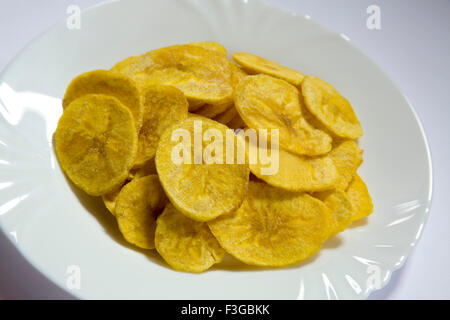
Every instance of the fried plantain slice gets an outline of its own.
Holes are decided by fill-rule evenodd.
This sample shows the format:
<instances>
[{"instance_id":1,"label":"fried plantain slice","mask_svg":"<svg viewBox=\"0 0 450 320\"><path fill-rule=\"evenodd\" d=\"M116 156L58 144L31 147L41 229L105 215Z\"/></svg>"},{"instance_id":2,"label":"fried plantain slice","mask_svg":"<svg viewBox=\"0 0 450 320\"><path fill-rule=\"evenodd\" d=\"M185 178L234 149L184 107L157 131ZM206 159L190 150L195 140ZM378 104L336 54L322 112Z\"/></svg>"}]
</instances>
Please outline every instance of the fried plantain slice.
<instances>
[{"instance_id":1,"label":"fried plantain slice","mask_svg":"<svg viewBox=\"0 0 450 320\"><path fill-rule=\"evenodd\" d=\"M257 129L279 129L280 147L300 155L316 156L321 155L330 151L332 141L331 137L322 131L314 128L306 122L302 115L298 90L293 86L283 80L260 74L262 75L248 76L242 80L236 88L235 97L235 106L241 117L250 128Z\"/></svg>"},{"instance_id":2,"label":"fried plantain slice","mask_svg":"<svg viewBox=\"0 0 450 320\"><path fill-rule=\"evenodd\" d=\"M342 138L357 139L362 136L363 132L361 125L349 101L342 96L335 88L326 82L314 76L306 76L302 84L302 92L306 106L311 113L329 130L336 135Z\"/></svg>"},{"instance_id":3,"label":"fried plantain slice","mask_svg":"<svg viewBox=\"0 0 450 320\"><path fill-rule=\"evenodd\" d=\"M230 63L222 54L198 46L188 45L175 45L167 47L153 50L143 55L129 58L116 64L111 70L127 75L135 80L139 86L144 86L148 83L170 85L175 86L183 92L191 104L197 106L202 103L216 104L220 104L232 101L233 89L231 85L231 68Z\"/></svg>"},{"instance_id":4,"label":"fried plantain slice","mask_svg":"<svg viewBox=\"0 0 450 320\"><path fill-rule=\"evenodd\" d=\"M157 251L170 266L176 270L198 273L206 270L223 259L225 252L214 237L205 222L201 222L195 221L187 217L178 211L173 205L169 203L162 214L158 217L155 238L155 243Z\"/></svg>"},{"instance_id":5,"label":"fried plantain slice","mask_svg":"<svg viewBox=\"0 0 450 320\"><path fill-rule=\"evenodd\" d=\"M143 122L139 133L138 146L138 151L134 165L135 168L140 168L147 162L154 158L159 139L163 132L169 127L186 119L188 110L188 103L183 93L178 89L174 87L162 85L149 85L142 90L144 111L143 116Z\"/></svg>"},{"instance_id":6,"label":"fried plantain slice","mask_svg":"<svg viewBox=\"0 0 450 320\"><path fill-rule=\"evenodd\" d=\"M73 79L67 88L65 94L63 101L63 108L66 108L71 102L80 97L87 94L103 94L112 96L116 98L124 105L129 108L133 116L135 122L136 130L139 130L142 122L143 107L140 98L140 93L134 81L127 76L105 70L94 70L80 75Z\"/></svg>"},{"instance_id":7,"label":"fried plantain slice","mask_svg":"<svg viewBox=\"0 0 450 320\"><path fill-rule=\"evenodd\" d=\"M156 152L156 168L166 194L177 209L187 216L198 221L207 221L223 214L229 213L237 209L242 203L247 187L249 176L248 166L244 164L237 164L234 153L232 161L227 161L226 154L227 127L215 121L202 117L194 116L168 129L162 136ZM199 142L195 144L197 132L217 133L213 142L206 141L201 133ZM231 131L230 144L237 150L237 138ZM213 156L209 161L205 161L208 149ZM199 153L195 152L196 146L202 148ZM223 137L222 142L219 137Z\"/></svg>"},{"instance_id":8,"label":"fried plantain slice","mask_svg":"<svg viewBox=\"0 0 450 320\"><path fill-rule=\"evenodd\" d=\"M250 182L247 196L242 205L238 210L230 214L221 216L207 223L213 234L225 250L236 258L248 264L261 266L282 267L298 263L305 260L320 249L321 245L328 235L329 212L324 203L304 193L295 193L272 187L264 183Z\"/></svg>"},{"instance_id":9,"label":"fried plantain slice","mask_svg":"<svg viewBox=\"0 0 450 320\"><path fill-rule=\"evenodd\" d=\"M154 249L155 245L154 241L156 225L156 219L167 203L167 199L161 186L157 175L149 175L144 177L134 179L122 188L116 200L115 214L119 228L126 241L144 249Z\"/></svg>"},{"instance_id":10,"label":"fried plantain slice","mask_svg":"<svg viewBox=\"0 0 450 320\"><path fill-rule=\"evenodd\" d=\"M368 216L373 212L373 205L372 200L367 187L365 183L357 173L353 178L346 191L346 192L352 203L355 208L355 213L352 218L352 222L353 222Z\"/></svg>"},{"instance_id":11,"label":"fried plantain slice","mask_svg":"<svg viewBox=\"0 0 450 320\"><path fill-rule=\"evenodd\" d=\"M114 191L124 183L127 177L135 158L137 149L137 136L133 118L130 110L117 99L108 95L88 94L74 100L65 110L59 121L55 134L55 148L61 168L75 185L90 195L98 196Z\"/></svg>"},{"instance_id":12,"label":"fried plantain slice","mask_svg":"<svg viewBox=\"0 0 450 320\"><path fill-rule=\"evenodd\" d=\"M358 168L362 164L363 160L362 156L363 152L355 141L347 140L341 143L334 148L329 154L329 156L333 161L339 173L339 180L336 186L338 189L345 190L348 186L348 185L355 175Z\"/></svg>"},{"instance_id":13,"label":"fried plantain slice","mask_svg":"<svg viewBox=\"0 0 450 320\"><path fill-rule=\"evenodd\" d=\"M232 58L246 70L249 74L258 74L260 73L269 75L278 78L282 79L296 86L300 86L303 80L304 76L303 74L295 70L286 67L279 64L275 62L261 57L253 54L242 52L237 53L233 54Z\"/></svg>"}]
</instances>

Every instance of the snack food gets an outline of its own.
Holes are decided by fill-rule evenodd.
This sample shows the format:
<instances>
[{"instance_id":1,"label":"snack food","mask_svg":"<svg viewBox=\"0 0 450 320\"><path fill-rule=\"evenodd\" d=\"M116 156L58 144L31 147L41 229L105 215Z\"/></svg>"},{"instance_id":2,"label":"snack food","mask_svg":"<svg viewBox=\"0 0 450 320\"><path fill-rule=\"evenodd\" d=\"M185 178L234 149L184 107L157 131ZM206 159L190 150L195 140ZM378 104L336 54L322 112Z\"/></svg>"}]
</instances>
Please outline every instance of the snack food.
<instances>
[{"instance_id":1,"label":"snack food","mask_svg":"<svg viewBox=\"0 0 450 320\"><path fill-rule=\"evenodd\" d=\"M115 217L119 229L126 241L140 249L155 249L174 270L197 273L205 271L221 261L227 252L242 262L255 266L282 267L302 262L316 253L327 239L346 229L351 223L372 214L373 204L367 186L357 173L363 153L356 140L362 133L362 128L349 102L333 87L324 81L255 55L241 52L233 55L234 62L227 59L227 50L218 42L202 41L156 49L119 62L110 71L98 70L82 73L69 84L63 102L64 110L55 133L55 148L59 163L69 180L90 195L101 196L106 207Z\"/></svg>"},{"instance_id":2,"label":"snack food","mask_svg":"<svg viewBox=\"0 0 450 320\"><path fill-rule=\"evenodd\" d=\"M158 217L155 238L156 249L168 264L173 268L180 271L185 271L198 273L206 270L223 259L225 252L212 234L206 223L192 220L181 213L172 205L168 204L162 214Z\"/></svg>"},{"instance_id":3,"label":"snack food","mask_svg":"<svg viewBox=\"0 0 450 320\"><path fill-rule=\"evenodd\" d=\"M194 140L196 127L204 132L208 130L214 130L225 137L227 127L217 122L204 118L190 118L172 127L163 134L158 145L155 159L157 171L164 189L172 203L177 209L190 218L199 221L207 221L215 218L223 214L231 213L241 205L246 192L249 175L248 165L242 164L227 164L225 151L219 157L221 163L206 164L203 159L196 160ZM177 152L176 145L180 146L180 142L172 137L177 130L184 130L179 132L187 132L192 138L185 146L189 149L182 152L189 152L189 159L185 158L178 163L173 162L173 151ZM202 139L201 144L202 150L208 146L209 142ZM219 148L226 147L225 138L220 144ZM236 137L233 137L233 144L237 145L238 141ZM200 156L205 155L201 150Z\"/></svg>"},{"instance_id":4,"label":"snack food","mask_svg":"<svg viewBox=\"0 0 450 320\"><path fill-rule=\"evenodd\" d=\"M63 170L74 184L88 194L96 196L106 194L113 191L123 184L127 177L135 158L137 150L137 136L133 118L130 110L114 97L96 94L88 94L75 100L67 107L59 120L55 135L56 153L60 164Z\"/></svg>"},{"instance_id":5,"label":"snack food","mask_svg":"<svg viewBox=\"0 0 450 320\"><path fill-rule=\"evenodd\" d=\"M314 198L305 193L298 193L288 192L259 182L250 182L247 196L241 207L232 214L224 215L208 223L212 232L224 249L236 258L248 264L262 266L282 267L303 261L319 250L329 233L327 208L321 201Z\"/></svg>"}]
</instances>

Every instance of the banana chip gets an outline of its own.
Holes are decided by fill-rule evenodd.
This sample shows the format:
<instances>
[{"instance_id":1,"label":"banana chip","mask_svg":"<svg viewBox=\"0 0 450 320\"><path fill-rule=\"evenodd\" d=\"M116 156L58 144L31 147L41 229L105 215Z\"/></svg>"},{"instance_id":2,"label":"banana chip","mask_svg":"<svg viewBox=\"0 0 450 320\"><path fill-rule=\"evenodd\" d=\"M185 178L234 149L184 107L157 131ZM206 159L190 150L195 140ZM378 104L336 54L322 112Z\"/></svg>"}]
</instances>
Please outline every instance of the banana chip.
<instances>
[{"instance_id":1,"label":"banana chip","mask_svg":"<svg viewBox=\"0 0 450 320\"><path fill-rule=\"evenodd\" d=\"M249 166L252 173L260 179L273 186L282 188L291 191L307 191L309 192L333 189L338 181L339 177L336 167L330 157L324 156L312 158L305 156L300 156L281 149L278 152L278 166L272 162L276 160L276 156L271 158L271 149L263 149L264 154L268 154L269 159L273 161L265 164L258 156L258 160L255 164L250 162ZM247 143L250 153L261 155L261 149L253 143Z\"/></svg>"},{"instance_id":2,"label":"banana chip","mask_svg":"<svg viewBox=\"0 0 450 320\"><path fill-rule=\"evenodd\" d=\"M115 213L119 228L126 241L144 249L155 249L155 240L156 219L158 215L163 209L167 202L167 199L161 186L157 175L151 175L140 178L134 179L122 188L116 200Z\"/></svg>"},{"instance_id":3,"label":"banana chip","mask_svg":"<svg viewBox=\"0 0 450 320\"><path fill-rule=\"evenodd\" d=\"M351 223L355 213L355 209L350 199L344 191L337 189L334 190L326 191L318 193L314 193L314 197L316 197L323 201L330 210L330 237L336 234L345 230Z\"/></svg>"},{"instance_id":4,"label":"banana chip","mask_svg":"<svg viewBox=\"0 0 450 320\"><path fill-rule=\"evenodd\" d=\"M349 101L342 96L334 87L319 78L307 75L302 83L302 92L305 102L307 108L325 127L336 135L343 138L356 139L362 136L363 132L361 125Z\"/></svg>"},{"instance_id":5,"label":"banana chip","mask_svg":"<svg viewBox=\"0 0 450 320\"><path fill-rule=\"evenodd\" d=\"M345 190L355 175L357 170L362 163L363 159L362 156L363 152L355 141L348 140L341 143L332 150L329 154L329 156L333 161L339 173L339 180L336 187L342 190Z\"/></svg>"},{"instance_id":6,"label":"banana chip","mask_svg":"<svg viewBox=\"0 0 450 320\"><path fill-rule=\"evenodd\" d=\"M67 88L63 101L63 107L66 108L71 102L80 97L87 94L103 94L112 96L116 98L124 105L129 108L133 116L135 122L136 130L139 130L142 120L143 107L140 98L139 90L133 80L126 76L105 70L94 70L96 71L87 72L80 75L73 79Z\"/></svg>"},{"instance_id":7,"label":"banana chip","mask_svg":"<svg viewBox=\"0 0 450 320\"><path fill-rule=\"evenodd\" d=\"M194 117L172 127L162 135L156 154L156 168L166 194L177 209L187 216L198 221L207 221L223 214L229 213L237 209L242 203L247 187L249 176L249 168L244 164L227 164L226 152L216 154L216 158L208 164L202 157L211 146L211 142L200 140L197 146L202 148L199 160L195 152L195 141L197 133L194 126L206 133L215 131L223 137L223 141L217 140L219 149L226 150L226 126L212 120L200 117ZM232 139L235 151L237 148L237 139L233 134ZM193 139L185 140L184 134ZM183 158L179 158L182 150ZM178 134L181 134L182 142Z\"/></svg>"},{"instance_id":8,"label":"banana chip","mask_svg":"<svg viewBox=\"0 0 450 320\"><path fill-rule=\"evenodd\" d=\"M114 97L104 95L90 94L81 97L75 100L67 107L59 120L55 135L56 151L61 168L75 185L90 195L98 196L114 191L124 183L135 158L137 149L137 136L133 118L130 110Z\"/></svg>"},{"instance_id":9,"label":"banana chip","mask_svg":"<svg viewBox=\"0 0 450 320\"><path fill-rule=\"evenodd\" d=\"M237 53L233 54L232 58L245 69L248 73L252 74L256 74L260 73L265 74L282 79L296 86L300 86L303 80L304 76L303 74L299 72L283 66L273 61L248 53L242 52Z\"/></svg>"},{"instance_id":10,"label":"banana chip","mask_svg":"<svg viewBox=\"0 0 450 320\"><path fill-rule=\"evenodd\" d=\"M242 80L236 88L235 97L235 106L241 117L250 128L257 129L279 129L280 146L294 153L302 155L314 156L321 155L330 151L332 141L331 137L322 131L315 129L307 123L302 115L298 90L293 86L283 80L264 75L257 75L253 76L248 76Z\"/></svg>"},{"instance_id":11,"label":"banana chip","mask_svg":"<svg viewBox=\"0 0 450 320\"><path fill-rule=\"evenodd\" d=\"M173 205L169 203L162 214L158 217L155 238L155 245L158 252L171 267L177 270L198 273L206 270L223 259L225 252L214 237L209 229L207 224L203 222L199 222L189 219L177 210Z\"/></svg>"},{"instance_id":12,"label":"banana chip","mask_svg":"<svg viewBox=\"0 0 450 320\"><path fill-rule=\"evenodd\" d=\"M328 235L328 209L321 201L303 193L287 192L262 183L250 182L247 196L240 208L233 213L221 216L214 220L207 222L213 234L225 250L236 258L248 264L262 266L280 267L294 264L303 261L319 250L323 242Z\"/></svg>"},{"instance_id":13,"label":"banana chip","mask_svg":"<svg viewBox=\"0 0 450 320\"><path fill-rule=\"evenodd\" d=\"M373 211L373 205L372 200L367 187L365 183L358 174L356 174L350 184L346 192L352 203L355 208L355 213L353 217L352 216L352 221L356 221L360 219L370 215Z\"/></svg>"},{"instance_id":14,"label":"banana chip","mask_svg":"<svg viewBox=\"0 0 450 320\"><path fill-rule=\"evenodd\" d=\"M227 51L225 47L218 43L213 41L200 41L198 42L194 42L189 44L189 45L201 47L205 49L211 50L215 52L219 53L225 56L227 56Z\"/></svg>"},{"instance_id":15,"label":"banana chip","mask_svg":"<svg viewBox=\"0 0 450 320\"><path fill-rule=\"evenodd\" d=\"M135 162L134 167L139 168L154 157L160 136L169 127L186 119L188 110L188 103L185 97L181 91L174 87L162 85L151 85L146 87L142 90L144 111L143 116L143 122L139 133L138 146L138 151Z\"/></svg>"},{"instance_id":16,"label":"banana chip","mask_svg":"<svg viewBox=\"0 0 450 320\"><path fill-rule=\"evenodd\" d=\"M135 57L129 58L115 65L111 70L122 73L131 77L142 87L149 83L155 83L175 86L185 94L190 103L196 104L201 103L220 104L232 101L233 89L231 85L231 70L230 63L222 54L201 47L189 45L176 45L151 51L143 55Z\"/></svg>"}]
</instances>

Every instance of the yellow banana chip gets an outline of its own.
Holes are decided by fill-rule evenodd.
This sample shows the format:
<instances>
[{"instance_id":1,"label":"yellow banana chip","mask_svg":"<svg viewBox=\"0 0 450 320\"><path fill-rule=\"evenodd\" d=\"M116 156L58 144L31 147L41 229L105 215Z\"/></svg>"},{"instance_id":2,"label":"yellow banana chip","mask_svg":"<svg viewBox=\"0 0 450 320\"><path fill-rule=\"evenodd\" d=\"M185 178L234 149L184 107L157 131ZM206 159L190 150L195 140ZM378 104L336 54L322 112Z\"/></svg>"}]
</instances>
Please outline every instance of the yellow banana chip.
<instances>
[{"instance_id":1,"label":"yellow banana chip","mask_svg":"<svg viewBox=\"0 0 450 320\"><path fill-rule=\"evenodd\" d=\"M137 149L137 136L133 118L130 110L114 97L104 95L90 94L81 97L73 101L65 110L58 123L55 135L56 151L61 168L75 185L89 194L96 196L106 194L115 190L123 184L134 161Z\"/></svg>"},{"instance_id":2,"label":"yellow banana chip","mask_svg":"<svg viewBox=\"0 0 450 320\"><path fill-rule=\"evenodd\" d=\"M328 235L328 209L321 201L303 193L294 193L275 188L263 183L250 182L247 196L240 208L233 213L221 216L214 220L207 222L213 234L225 250L236 258L248 264L262 266L280 267L294 264L303 261L319 250L323 242Z\"/></svg>"},{"instance_id":3,"label":"yellow banana chip","mask_svg":"<svg viewBox=\"0 0 450 320\"><path fill-rule=\"evenodd\" d=\"M303 74L299 72L281 65L273 61L248 53L242 52L237 53L233 54L232 58L245 69L248 73L253 74L258 74L260 73L269 75L278 78L282 79L296 86L300 86L303 80L304 76Z\"/></svg>"},{"instance_id":4,"label":"yellow banana chip","mask_svg":"<svg viewBox=\"0 0 450 320\"><path fill-rule=\"evenodd\" d=\"M115 213L119 228L125 239L130 243L144 249L155 249L154 237L155 239L156 219L167 203L167 199L161 186L157 175L150 175L140 178L134 179L122 188L116 200Z\"/></svg>"},{"instance_id":5,"label":"yellow banana chip","mask_svg":"<svg viewBox=\"0 0 450 320\"><path fill-rule=\"evenodd\" d=\"M341 143L334 148L329 154L329 156L333 161L339 173L339 180L336 186L338 189L345 190L350 182L356 174L357 170L362 163L363 160L362 157L363 152L355 141L348 140Z\"/></svg>"},{"instance_id":6,"label":"yellow banana chip","mask_svg":"<svg viewBox=\"0 0 450 320\"><path fill-rule=\"evenodd\" d=\"M355 209L350 199L344 191L337 189L333 190L327 191L314 193L314 197L316 197L323 201L330 210L330 237L336 234L345 230L351 223L355 213Z\"/></svg>"},{"instance_id":7,"label":"yellow banana chip","mask_svg":"<svg viewBox=\"0 0 450 320\"><path fill-rule=\"evenodd\" d=\"M231 85L231 70L230 63L222 54L201 47L189 45L176 45L154 50L153 50L141 56L129 58L115 65L111 70L125 74L133 78L139 85L143 86L149 83L155 83L175 86L182 91L190 102L197 103L201 102L212 104L220 104L232 101L233 89Z\"/></svg>"},{"instance_id":8,"label":"yellow banana chip","mask_svg":"<svg viewBox=\"0 0 450 320\"><path fill-rule=\"evenodd\" d=\"M259 155L256 163L250 162L249 166L252 173L260 179L271 185L292 191L320 191L332 189L335 187L339 177L336 167L330 157L326 156L322 156L313 158L294 154L282 149L278 150L278 164L274 163L277 161L276 153L272 156L270 148L261 150L255 143L247 143L250 153ZM267 154L268 161L262 161L261 154Z\"/></svg>"},{"instance_id":9,"label":"yellow banana chip","mask_svg":"<svg viewBox=\"0 0 450 320\"><path fill-rule=\"evenodd\" d=\"M213 41L198 41L200 42L195 42L188 44L191 45L201 47L205 49L211 50L219 53L225 56L227 56L227 51L225 47L218 43Z\"/></svg>"},{"instance_id":10,"label":"yellow banana chip","mask_svg":"<svg viewBox=\"0 0 450 320\"><path fill-rule=\"evenodd\" d=\"M171 267L177 270L198 273L206 270L223 259L225 252L214 237L209 229L207 224L203 222L198 222L188 218L178 211L173 205L169 203L162 214L158 217L155 238L155 244L158 252Z\"/></svg>"},{"instance_id":11,"label":"yellow banana chip","mask_svg":"<svg viewBox=\"0 0 450 320\"><path fill-rule=\"evenodd\" d=\"M94 70L96 71L87 72L80 75L73 79L67 88L63 101L63 107L66 108L71 102L80 97L87 94L103 94L112 96L116 98L124 105L129 108L135 121L136 130L139 130L142 122L142 117L143 107L140 98L139 90L133 80L126 76L105 70Z\"/></svg>"},{"instance_id":12,"label":"yellow banana chip","mask_svg":"<svg viewBox=\"0 0 450 320\"><path fill-rule=\"evenodd\" d=\"M134 166L138 168L142 166L154 157L160 136L169 127L186 119L188 110L188 103L185 97L181 91L174 87L162 85L149 85L142 90L144 111L143 116L143 122L139 133L138 146L138 151Z\"/></svg>"},{"instance_id":13,"label":"yellow banana chip","mask_svg":"<svg viewBox=\"0 0 450 320\"><path fill-rule=\"evenodd\" d=\"M307 108L325 127L336 135L343 138L356 139L362 136L363 132L361 125L349 101L342 96L334 87L319 78L311 76L307 76L302 83L302 92L305 102Z\"/></svg>"},{"instance_id":14,"label":"yellow banana chip","mask_svg":"<svg viewBox=\"0 0 450 320\"><path fill-rule=\"evenodd\" d=\"M353 217L352 216L352 221L356 221L360 219L370 215L373 211L373 205L371 197L369 193L366 185L359 175L357 173L351 182L348 187L346 192L352 203L355 208L355 213Z\"/></svg>"},{"instance_id":15,"label":"yellow banana chip","mask_svg":"<svg viewBox=\"0 0 450 320\"><path fill-rule=\"evenodd\" d=\"M210 119L193 117L168 129L162 136L156 152L156 168L166 194L177 209L187 216L198 221L207 221L223 214L229 213L237 209L242 203L247 187L249 176L249 170L246 164L236 164L235 154L233 160L234 164L228 164L225 151L221 152L220 150L226 150L227 127ZM230 144L237 150L237 139L232 132ZM214 134L218 133L216 137L211 136L211 140L202 139L203 135L201 132ZM224 138L220 142L220 136Z\"/></svg>"},{"instance_id":16,"label":"yellow banana chip","mask_svg":"<svg viewBox=\"0 0 450 320\"><path fill-rule=\"evenodd\" d=\"M315 129L307 123L302 115L298 90L293 86L283 80L265 75L256 75L254 76L248 76L242 80L236 88L235 97L235 106L241 117L250 128L257 129L279 129L279 139L281 147L294 153L302 155L315 156L323 154L331 150L331 137L322 131Z\"/></svg>"}]
</instances>

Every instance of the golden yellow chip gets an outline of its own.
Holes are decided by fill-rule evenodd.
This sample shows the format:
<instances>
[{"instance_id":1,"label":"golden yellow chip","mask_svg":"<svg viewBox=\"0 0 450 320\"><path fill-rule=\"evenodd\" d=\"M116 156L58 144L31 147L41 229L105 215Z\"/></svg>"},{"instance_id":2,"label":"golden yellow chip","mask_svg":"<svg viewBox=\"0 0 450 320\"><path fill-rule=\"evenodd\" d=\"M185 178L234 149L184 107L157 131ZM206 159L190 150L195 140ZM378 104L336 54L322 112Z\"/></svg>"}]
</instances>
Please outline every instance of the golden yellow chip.
<instances>
[{"instance_id":1,"label":"golden yellow chip","mask_svg":"<svg viewBox=\"0 0 450 320\"><path fill-rule=\"evenodd\" d=\"M161 137L156 154L156 168L162 184L165 191L171 201L180 212L197 221L207 221L223 214L229 213L237 209L242 203L247 187L249 176L249 170L246 164L237 164L236 155L232 154L233 159L227 159L226 154L227 127L215 121L200 117L190 117L185 121L170 128ZM230 128L231 134L228 134L230 144L236 151L238 141ZM209 135L210 139L202 138Z\"/></svg>"},{"instance_id":2,"label":"golden yellow chip","mask_svg":"<svg viewBox=\"0 0 450 320\"><path fill-rule=\"evenodd\" d=\"M212 104L220 104L232 101L233 89L231 85L231 68L230 63L222 54L201 47L189 45L176 45L154 50L140 56L129 58L115 65L111 70L125 74L133 78L140 86L144 86L149 83L155 83L175 86L183 92L189 101L194 104L200 102Z\"/></svg>"},{"instance_id":3,"label":"golden yellow chip","mask_svg":"<svg viewBox=\"0 0 450 320\"><path fill-rule=\"evenodd\" d=\"M356 221L360 219L370 215L373 211L373 205L371 197L369 193L366 185L359 175L357 173L351 182L348 187L346 192L352 203L355 208L355 213L351 221Z\"/></svg>"},{"instance_id":4,"label":"golden yellow chip","mask_svg":"<svg viewBox=\"0 0 450 320\"><path fill-rule=\"evenodd\" d=\"M137 135L132 115L129 109L122 104L119 100L113 97L104 95L90 94L81 97L73 101L65 110L58 123L55 135L56 151L61 168L75 185L89 194L96 196L106 194L115 190L123 184L134 161L137 149Z\"/></svg>"},{"instance_id":5,"label":"golden yellow chip","mask_svg":"<svg viewBox=\"0 0 450 320\"><path fill-rule=\"evenodd\" d=\"M130 243L144 249L155 249L154 237L155 239L156 219L167 203L167 199L161 186L157 175L150 175L140 178L134 179L129 183L123 187L116 200L115 214L119 228L125 239Z\"/></svg>"},{"instance_id":6,"label":"golden yellow chip","mask_svg":"<svg viewBox=\"0 0 450 320\"><path fill-rule=\"evenodd\" d=\"M353 217L355 213L355 209L349 197L343 190L335 189L336 190L324 191L325 192L314 193L314 197L321 199L330 210L330 237L336 234L345 230L351 223Z\"/></svg>"},{"instance_id":7,"label":"golden yellow chip","mask_svg":"<svg viewBox=\"0 0 450 320\"><path fill-rule=\"evenodd\" d=\"M273 61L248 53L243 52L239 52L232 55L233 60L240 64L248 73L253 74L263 73L268 75L282 79L296 86L300 86L303 80L304 76L303 74L299 72L281 65Z\"/></svg>"},{"instance_id":8,"label":"golden yellow chip","mask_svg":"<svg viewBox=\"0 0 450 320\"><path fill-rule=\"evenodd\" d=\"M116 98L124 105L129 108L135 121L136 130L139 130L142 122L142 117L143 107L140 98L140 94L135 82L128 77L123 75L105 70L94 70L96 71L87 72L80 75L73 79L67 88L63 101L63 107L66 108L71 102L80 97L87 94L103 94L112 96Z\"/></svg>"},{"instance_id":9,"label":"golden yellow chip","mask_svg":"<svg viewBox=\"0 0 450 320\"><path fill-rule=\"evenodd\" d=\"M207 222L213 234L225 250L236 258L248 264L262 266L280 267L294 264L303 261L319 250L323 242L328 235L329 212L324 203L304 193L295 193L272 187L264 183L250 182L247 196L240 208L233 213L221 216L214 220Z\"/></svg>"},{"instance_id":10,"label":"golden yellow chip","mask_svg":"<svg viewBox=\"0 0 450 320\"><path fill-rule=\"evenodd\" d=\"M363 159L362 156L363 152L355 141L348 140L341 143L334 148L329 154L329 156L333 161L338 171L340 177L336 187L344 191L348 186L348 185L355 175L357 170L362 163Z\"/></svg>"},{"instance_id":11,"label":"golden yellow chip","mask_svg":"<svg viewBox=\"0 0 450 320\"><path fill-rule=\"evenodd\" d=\"M223 259L225 252L214 237L205 222L198 222L188 218L178 211L173 205L169 203L162 214L158 217L155 238L155 245L158 252L171 267L177 270L198 273L206 270Z\"/></svg>"},{"instance_id":12,"label":"golden yellow chip","mask_svg":"<svg viewBox=\"0 0 450 320\"><path fill-rule=\"evenodd\" d=\"M327 156L322 156L313 158L294 154L280 149L277 156L275 150L270 151L270 144L265 148L260 148L254 143L247 143L249 154L258 155L257 163L253 163L249 158L249 166L252 173L260 179L271 185L292 191L306 191L310 192L328 190L334 188L339 178L337 170L332 160ZM262 154L267 155L267 161L261 157Z\"/></svg>"},{"instance_id":13,"label":"golden yellow chip","mask_svg":"<svg viewBox=\"0 0 450 320\"><path fill-rule=\"evenodd\" d=\"M219 104L206 104L202 106L202 107L195 111L195 113L204 117L209 118L211 119L224 112L232 107L233 107L233 101Z\"/></svg>"},{"instance_id":14,"label":"golden yellow chip","mask_svg":"<svg viewBox=\"0 0 450 320\"><path fill-rule=\"evenodd\" d=\"M213 41L201 41L197 42L189 43L189 45L191 45L201 47L205 49L211 50L219 53L225 56L227 56L227 51L225 47L218 43Z\"/></svg>"},{"instance_id":15,"label":"golden yellow chip","mask_svg":"<svg viewBox=\"0 0 450 320\"><path fill-rule=\"evenodd\" d=\"M143 116L143 122L139 133L138 144L138 151L134 166L137 168L141 167L154 157L160 136L169 127L186 119L188 110L188 103L185 97L181 91L174 87L162 85L151 85L142 89L144 111Z\"/></svg>"},{"instance_id":16,"label":"golden yellow chip","mask_svg":"<svg viewBox=\"0 0 450 320\"><path fill-rule=\"evenodd\" d=\"M256 75L254 76L248 76L242 80L236 88L235 97L235 106L241 117L250 128L257 129L279 129L279 139L281 147L294 153L302 155L315 156L323 154L331 150L331 137L322 131L315 129L307 123L302 115L298 90L286 81L265 75Z\"/></svg>"},{"instance_id":17,"label":"golden yellow chip","mask_svg":"<svg viewBox=\"0 0 450 320\"><path fill-rule=\"evenodd\" d=\"M236 116L238 115L237 111L233 105L232 106L222 113L216 116L214 119L216 121L226 125L227 124Z\"/></svg>"},{"instance_id":18,"label":"golden yellow chip","mask_svg":"<svg viewBox=\"0 0 450 320\"><path fill-rule=\"evenodd\" d=\"M342 96L334 87L319 78L311 76L307 76L302 83L302 92L306 106L311 113L329 130L338 136L343 138L358 139L363 133L361 125L349 101Z\"/></svg>"}]
</instances>

